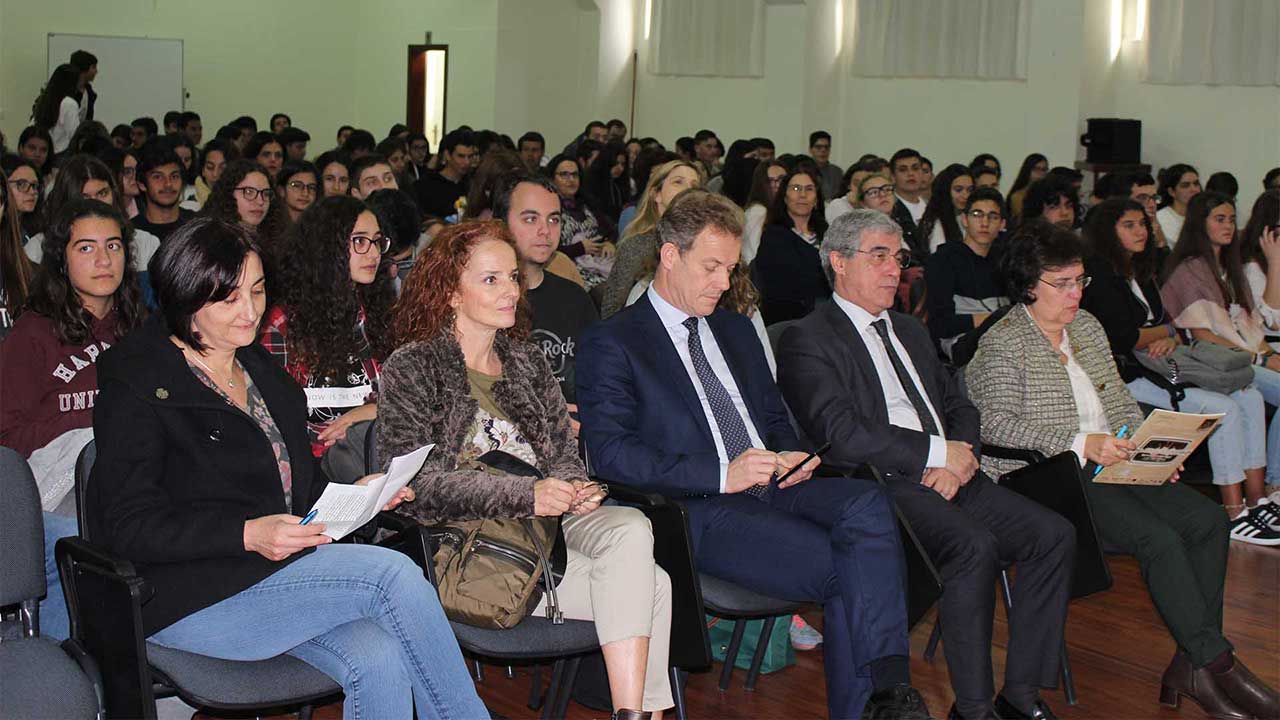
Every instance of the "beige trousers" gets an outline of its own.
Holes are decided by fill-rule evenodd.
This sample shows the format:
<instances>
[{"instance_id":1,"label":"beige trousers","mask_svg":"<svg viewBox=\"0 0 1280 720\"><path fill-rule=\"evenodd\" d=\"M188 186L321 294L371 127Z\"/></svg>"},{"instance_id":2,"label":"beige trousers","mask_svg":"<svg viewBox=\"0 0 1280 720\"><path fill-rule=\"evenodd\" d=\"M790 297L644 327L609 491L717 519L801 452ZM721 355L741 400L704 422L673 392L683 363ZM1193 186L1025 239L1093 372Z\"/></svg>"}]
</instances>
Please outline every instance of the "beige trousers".
<instances>
[{"instance_id":1,"label":"beige trousers","mask_svg":"<svg viewBox=\"0 0 1280 720\"><path fill-rule=\"evenodd\" d=\"M636 637L650 637L644 689L643 711L668 709L674 705L668 674L671 615L671 592L669 576L653 561L652 527L643 513L633 508L604 506L584 516L566 516L563 525L568 553L565 575L556 592L564 616L569 619L595 621L600 644ZM545 595L534 614L545 613Z\"/></svg>"}]
</instances>

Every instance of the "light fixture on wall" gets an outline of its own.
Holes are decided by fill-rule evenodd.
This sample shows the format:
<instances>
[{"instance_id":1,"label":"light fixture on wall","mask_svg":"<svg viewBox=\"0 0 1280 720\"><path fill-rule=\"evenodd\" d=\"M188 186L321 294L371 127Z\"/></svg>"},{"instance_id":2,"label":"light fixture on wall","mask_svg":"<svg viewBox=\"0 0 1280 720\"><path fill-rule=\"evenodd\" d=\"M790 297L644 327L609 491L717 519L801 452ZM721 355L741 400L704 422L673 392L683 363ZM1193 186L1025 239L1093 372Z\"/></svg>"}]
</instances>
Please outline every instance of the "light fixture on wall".
<instances>
[{"instance_id":1,"label":"light fixture on wall","mask_svg":"<svg viewBox=\"0 0 1280 720\"><path fill-rule=\"evenodd\" d=\"M650 36L652 12L652 0L645 0L644 7L644 38L647 42Z\"/></svg>"},{"instance_id":2,"label":"light fixture on wall","mask_svg":"<svg viewBox=\"0 0 1280 720\"><path fill-rule=\"evenodd\" d=\"M1118 56L1122 45L1124 21L1124 0L1110 0L1109 41L1109 59L1113 63Z\"/></svg>"},{"instance_id":3,"label":"light fixture on wall","mask_svg":"<svg viewBox=\"0 0 1280 720\"><path fill-rule=\"evenodd\" d=\"M1145 29L1148 11L1148 0L1133 0L1134 10L1134 14L1132 26L1133 31L1129 39L1133 41L1142 41L1145 36Z\"/></svg>"},{"instance_id":4,"label":"light fixture on wall","mask_svg":"<svg viewBox=\"0 0 1280 720\"><path fill-rule=\"evenodd\" d=\"M834 12L835 54L838 58L842 50L844 31L844 0L835 0L834 5Z\"/></svg>"}]
</instances>

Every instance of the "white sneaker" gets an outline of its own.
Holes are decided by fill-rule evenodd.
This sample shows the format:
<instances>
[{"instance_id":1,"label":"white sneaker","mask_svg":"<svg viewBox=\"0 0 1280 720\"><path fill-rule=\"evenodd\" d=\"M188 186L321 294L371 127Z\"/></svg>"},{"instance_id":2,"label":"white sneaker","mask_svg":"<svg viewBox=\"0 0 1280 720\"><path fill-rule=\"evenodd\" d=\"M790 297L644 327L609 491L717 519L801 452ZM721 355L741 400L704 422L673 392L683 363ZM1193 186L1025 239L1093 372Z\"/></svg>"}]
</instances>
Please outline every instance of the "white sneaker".
<instances>
[{"instance_id":1,"label":"white sneaker","mask_svg":"<svg viewBox=\"0 0 1280 720\"><path fill-rule=\"evenodd\" d=\"M1277 505L1267 498L1262 498L1257 502L1259 503L1248 511L1265 524L1275 531L1280 531L1280 512L1277 511Z\"/></svg>"},{"instance_id":2,"label":"white sneaker","mask_svg":"<svg viewBox=\"0 0 1280 720\"><path fill-rule=\"evenodd\" d=\"M1280 546L1280 533L1274 530L1266 523L1250 511L1246 511L1231 522L1230 539L1251 544L1266 546Z\"/></svg>"}]
</instances>

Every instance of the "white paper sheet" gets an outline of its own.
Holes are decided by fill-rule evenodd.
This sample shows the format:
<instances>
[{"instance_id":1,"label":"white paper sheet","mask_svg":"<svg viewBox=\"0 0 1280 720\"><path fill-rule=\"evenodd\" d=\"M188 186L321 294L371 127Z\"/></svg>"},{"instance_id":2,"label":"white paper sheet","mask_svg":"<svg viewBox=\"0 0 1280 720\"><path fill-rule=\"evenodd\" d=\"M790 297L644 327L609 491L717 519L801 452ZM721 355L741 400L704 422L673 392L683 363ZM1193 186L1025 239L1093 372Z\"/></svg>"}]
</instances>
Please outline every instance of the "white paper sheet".
<instances>
[{"instance_id":1,"label":"white paper sheet","mask_svg":"<svg viewBox=\"0 0 1280 720\"><path fill-rule=\"evenodd\" d=\"M317 513L311 522L325 524L324 534L336 540L340 539L371 520L401 488L405 487L419 471L435 444L431 444L407 454L393 459L386 473L374 479L364 486L330 483L312 508Z\"/></svg>"}]
</instances>

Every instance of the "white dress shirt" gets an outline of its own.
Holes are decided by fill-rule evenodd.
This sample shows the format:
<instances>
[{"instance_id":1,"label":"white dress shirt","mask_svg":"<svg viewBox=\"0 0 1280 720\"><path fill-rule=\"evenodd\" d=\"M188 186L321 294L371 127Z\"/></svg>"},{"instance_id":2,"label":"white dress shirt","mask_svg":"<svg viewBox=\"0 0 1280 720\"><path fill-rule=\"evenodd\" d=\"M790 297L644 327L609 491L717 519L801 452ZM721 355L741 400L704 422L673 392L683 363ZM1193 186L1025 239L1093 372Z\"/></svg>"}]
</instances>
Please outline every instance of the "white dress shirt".
<instances>
[{"instance_id":1,"label":"white dress shirt","mask_svg":"<svg viewBox=\"0 0 1280 720\"><path fill-rule=\"evenodd\" d=\"M859 306L833 293L833 301L849 318L860 335L875 367L884 396L891 425L922 432L923 428L918 415L899 379L879 334L871 324L880 319L885 320L890 340L933 418L935 427L945 434L945 429L924 387L908 353L897 337L887 311L874 316ZM925 465L929 468L945 467L947 452L945 435L931 435L929 452Z\"/></svg>"},{"instance_id":2,"label":"white dress shirt","mask_svg":"<svg viewBox=\"0 0 1280 720\"><path fill-rule=\"evenodd\" d=\"M723 438L714 416L706 393L693 365L688 346L689 333L683 322L691 316L666 302L651 284L646 293L669 336L694 387L711 431L720 461L719 482L720 492L724 494L728 468L732 458L728 458ZM714 335L704 317L698 321L699 339L709 365L729 395L746 428L753 448L767 449L748 412L743 397L719 348Z\"/></svg>"}]
</instances>

